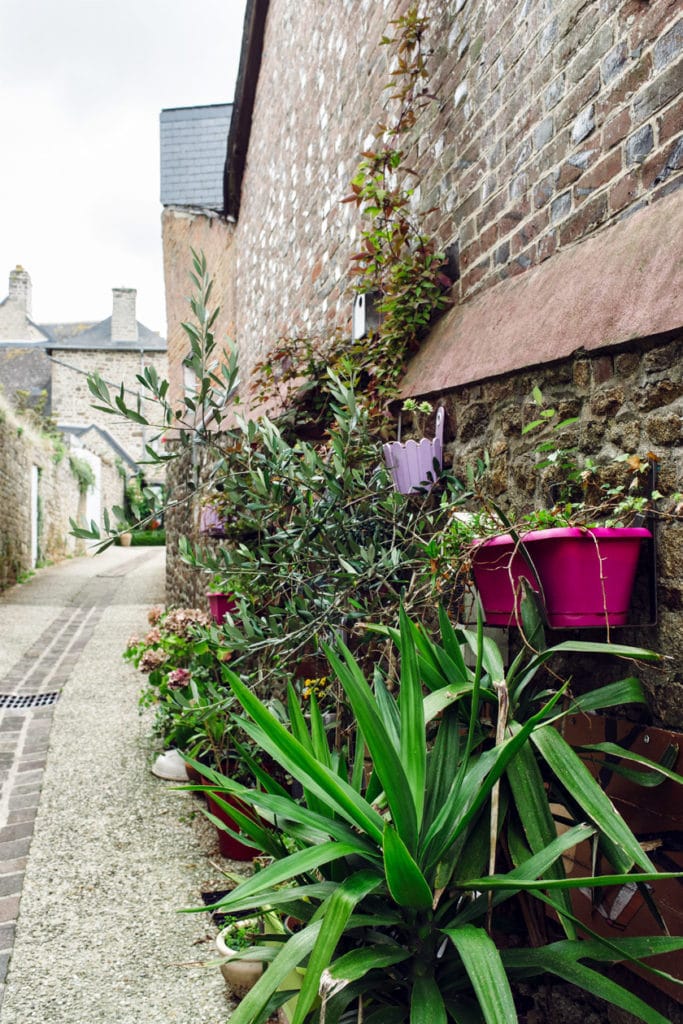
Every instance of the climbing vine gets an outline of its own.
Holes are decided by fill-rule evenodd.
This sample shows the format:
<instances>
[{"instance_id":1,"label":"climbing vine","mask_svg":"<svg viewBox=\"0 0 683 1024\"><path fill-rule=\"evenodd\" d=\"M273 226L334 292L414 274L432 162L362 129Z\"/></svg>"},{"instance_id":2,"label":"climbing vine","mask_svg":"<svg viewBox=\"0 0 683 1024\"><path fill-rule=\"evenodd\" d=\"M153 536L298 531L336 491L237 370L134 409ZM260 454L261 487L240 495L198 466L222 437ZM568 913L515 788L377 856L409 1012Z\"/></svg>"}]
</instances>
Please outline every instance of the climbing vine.
<instances>
[{"instance_id":1,"label":"climbing vine","mask_svg":"<svg viewBox=\"0 0 683 1024\"><path fill-rule=\"evenodd\" d=\"M447 292L452 283L445 271L445 257L436 240L421 229L419 222L434 210L414 212L414 198L420 177L408 163L420 111L435 100L428 87L426 36L430 19L419 14L416 3L405 14L389 23L393 34L383 36L381 44L389 49L392 68L385 90L389 92L384 119L375 126L373 147L363 152L347 196L340 202L357 206L362 219L361 248L349 257L355 293L370 296L379 320L371 334L351 343L339 332L328 338L281 338L266 360L257 365L252 391L263 405L275 398L291 421L313 421L326 426L333 420L326 375L329 368L338 371L344 359L350 362L359 379L359 397L377 421L386 420L388 403L398 395L398 386L410 355L416 351L434 316L451 304Z\"/></svg>"}]
</instances>

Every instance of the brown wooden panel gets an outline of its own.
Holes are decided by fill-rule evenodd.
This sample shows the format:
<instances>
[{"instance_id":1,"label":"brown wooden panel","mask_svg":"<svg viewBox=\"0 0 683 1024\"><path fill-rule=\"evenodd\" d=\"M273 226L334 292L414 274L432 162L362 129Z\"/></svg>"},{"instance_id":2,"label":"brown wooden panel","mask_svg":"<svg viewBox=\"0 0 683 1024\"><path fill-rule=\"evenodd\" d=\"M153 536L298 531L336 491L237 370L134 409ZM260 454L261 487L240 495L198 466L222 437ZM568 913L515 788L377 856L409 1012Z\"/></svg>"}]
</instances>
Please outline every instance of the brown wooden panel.
<instances>
[{"instance_id":1,"label":"brown wooden panel","mask_svg":"<svg viewBox=\"0 0 683 1024\"><path fill-rule=\"evenodd\" d=\"M656 787L643 787L610 771L609 764L602 766L587 760L591 772L602 781L606 791L658 868L663 871L683 871L683 812L682 787L669 780ZM661 930L640 891L634 886L596 890L573 890L572 907L578 919L597 933L618 942L619 937L661 935ZM608 741L616 742L656 762L671 743L680 747L674 770L681 774L683 761L683 734L647 727L610 717L587 715L569 716L565 723L564 736L574 747ZM670 934L683 936L683 880L663 880L648 887ZM565 860L566 871L573 876L591 875L591 845L587 841L577 846ZM683 980L683 952L654 957L651 964ZM683 1001L683 989L638 968L632 969L643 978L675 999ZM600 872L608 873L612 868L604 859L598 866Z\"/></svg>"}]
</instances>

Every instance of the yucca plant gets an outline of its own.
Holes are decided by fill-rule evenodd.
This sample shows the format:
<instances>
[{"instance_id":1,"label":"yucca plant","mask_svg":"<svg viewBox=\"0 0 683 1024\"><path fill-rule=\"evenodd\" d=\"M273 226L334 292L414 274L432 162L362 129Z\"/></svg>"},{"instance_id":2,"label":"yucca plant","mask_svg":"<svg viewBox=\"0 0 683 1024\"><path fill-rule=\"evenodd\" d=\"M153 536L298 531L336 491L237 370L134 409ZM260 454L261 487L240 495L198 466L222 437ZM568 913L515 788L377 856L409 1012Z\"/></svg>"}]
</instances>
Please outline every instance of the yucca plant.
<instances>
[{"instance_id":1,"label":"yucca plant","mask_svg":"<svg viewBox=\"0 0 683 1024\"><path fill-rule=\"evenodd\" d=\"M434 644L403 614L395 638L400 652L400 690L395 698L379 671L370 685L350 651L341 643L326 652L356 721L355 753L348 759L330 749L321 716L313 700L308 728L293 691L289 694L290 730L281 725L234 673L228 679L246 714L242 727L304 787L303 801L295 800L260 773L265 792L250 791L216 774L211 781L255 807L271 828L242 816L238 823L274 861L220 901L221 910L231 913L277 911L298 916L304 926L281 944L270 942L263 951L269 967L231 1017L231 1024L259 1024L292 994L279 990L294 967L306 968L292 1024L318 1019L326 1024L362 1019L368 1024L441 1024L446 1021L509 1024L517 1019L511 981L550 972L654 1024L666 1021L662 1015L587 964L638 960L683 947L683 939L664 936L611 942L590 934L580 941L568 896L568 888L644 883L660 876L615 808L555 727L563 715L643 698L636 680L629 678L573 700L566 685L534 693L535 679L552 656L576 650L652 661L657 655L642 649L572 642L518 656L506 677L500 652L482 631L454 630L442 614L440 644ZM513 947L505 933L512 902L519 897L552 908L559 922L554 942L535 935L526 948ZM565 878L561 855L586 838L599 841L615 871L610 876ZM576 822L559 837L548 804L558 798L576 814ZM461 649L469 644L476 653L476 666L468 669ZM668 768L651 765L649 770L683 781Z\"/></svg>"}]
</instances>

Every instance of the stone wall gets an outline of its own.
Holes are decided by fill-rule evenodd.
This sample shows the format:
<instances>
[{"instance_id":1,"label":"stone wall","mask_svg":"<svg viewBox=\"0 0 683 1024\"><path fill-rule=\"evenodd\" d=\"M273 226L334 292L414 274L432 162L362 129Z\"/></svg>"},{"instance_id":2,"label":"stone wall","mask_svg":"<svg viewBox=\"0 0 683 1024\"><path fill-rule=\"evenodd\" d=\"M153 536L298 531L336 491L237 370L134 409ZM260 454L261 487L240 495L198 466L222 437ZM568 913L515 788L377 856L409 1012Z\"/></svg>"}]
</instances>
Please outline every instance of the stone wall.
<instances>
[{"instance_id":1,"label":"stone wall","mask_svg":"<svg viewBox=\"0 0 683 1024\"><path fill-rule=\"evenodd\" d=\"M188 538L193 545L200 541L198 528L199 504L193 493L192 483L195 479L195 469L192 464L191 452L187 451L176 461L168 464L167 479L169 497L175 502L168 509L165 516L166 540L166 591L168 603L178 607L202 607L209 610L205 597L208 580L207 576L182 561L179 554L179 541L181 536Z\"/></svg>"},{"instance_id":2,"label":"stone wall","mask_svg":"<svg viewBox=\"0 0 683 1024\"><path fill-rule=\"evenodd\" d=\"M78 518L86 504L79 491L78 483L69 466L68 454L63 455L59 462L55 463L55 449L51 442L35 432L3 405L0 409L0 589L11 586L21 574L33 568L31 526L32 519L31 476L33 465L39 469L38 491L40 532L38 538L38 562L55 561L84 550L69 534L69 517Z\"/></svg>"},{"instance_id":3,"label":"stone wall","mask_svg":"<svg viewBox=\"0 0 683 1024\"><path fill-rule=\"evenodd\" d=\"M95 401L87 386L87 375L98 371L110 388L110 393L116 394L122 382L128 391L127 402L135 408L135 396L142 391L135 375L142 373L144 367L155 366L160 376L165 377L168 371L166 352L136 351L61 351L55 348L52 375L52 408L59 410L59 420L64 426L94 424L111 433L134 461L147 458L145 447L164 428L150 402L143 402L142 411L157 428L145 427L94 409L91 403ZM150 479L156 479L158 474L149 473Z\"/></svg>"},{"instance_id":4,"label":"stone wall","mask_svg":"<svg viewBox=\"0 0 683 1024\"><path fill-rule=\"evenodd\" d=\"M447 392L439 400L446 408L445 461L459 477L487 450L491 459L490 485L495 498L504 507L525 511L548 506L548 495L541 475L535 471L537 434L521 435L522 426L538 416L530 395L534 386L540 387L548 404L558 409L561 418L577 416L579 421L565 436L576 443L578 458L590 454L598 464L608 463L621 452L656 455L659 468L658 488L666 495L683 490L683 331L667 339L645 340L610 353L593 355L577 354L574 359ZM614 640L650 648L668 655L665 665L637 672L648 688L650 710L655 723L683 730L683 519L674 522L663 519L656 524L657 565L643 565L642 574L657 570L657 624L649 624L650 612L645 598L632 619L640 625L612 631ZM671 510L671 499L660 501L662 511ZM591 680L595 678L596 664L593 658L590 664ZM554 639L561 642L568 634L557 632ZM576 679L580 687L586 680Z\"/></svg>"}]
</instances>

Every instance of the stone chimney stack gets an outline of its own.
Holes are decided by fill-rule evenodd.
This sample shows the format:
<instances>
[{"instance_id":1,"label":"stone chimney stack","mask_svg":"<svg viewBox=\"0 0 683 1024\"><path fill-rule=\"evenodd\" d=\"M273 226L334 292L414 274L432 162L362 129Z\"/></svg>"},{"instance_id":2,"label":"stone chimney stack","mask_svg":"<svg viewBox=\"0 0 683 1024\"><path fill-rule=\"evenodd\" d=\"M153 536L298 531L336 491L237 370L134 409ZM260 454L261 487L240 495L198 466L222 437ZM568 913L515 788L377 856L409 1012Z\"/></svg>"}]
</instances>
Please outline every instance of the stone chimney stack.
<instances>
[{"instance_id":1,"label":"stone chimney stack","mask_svg":"<svg viewBox=\"0 0 683 1024\"><path fill-rule=\"evenodd\" d=\"M139 337L136 316L136 289L128 288L113 288L113 310L111 324L111 341L138 341Z\"/></svg>"},{"instance_id":2,"label":"stone chimney stack","mask_svg":"<svg viewBox=\"0 0 683 1024\"><path fill-rule=\"evenodd\" d=\"M11 300L30 318L32 313L32 288L30 276L26 270L18 264L15 269L10 272L9 281L9 293L8 298Z\"/></svg>"}]
</instances>

